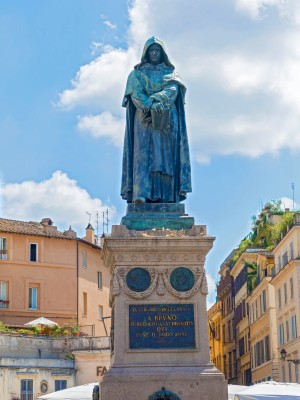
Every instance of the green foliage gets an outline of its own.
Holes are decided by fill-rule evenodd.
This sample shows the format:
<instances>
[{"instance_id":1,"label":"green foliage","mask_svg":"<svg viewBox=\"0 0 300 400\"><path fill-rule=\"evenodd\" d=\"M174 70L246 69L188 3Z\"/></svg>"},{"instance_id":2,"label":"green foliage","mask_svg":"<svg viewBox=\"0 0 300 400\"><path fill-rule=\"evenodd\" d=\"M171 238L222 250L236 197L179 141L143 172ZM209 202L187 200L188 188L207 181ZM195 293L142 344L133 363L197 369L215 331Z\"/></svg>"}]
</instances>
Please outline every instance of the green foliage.
<instances>
[{"instance_id":1,"label":"green foliage","mask_svg":"<svg viewBox=\"0 0 300 400\"><path fill-rule=\"evenodd\" d=\"M279 214L283 213L282 208L282 201L280 200L271 200L265 204L263 208L268 210L272 213L276 214L281 213Z\"/></svg>"},{"instance_id":2,"label":"green foliage","mask_svg":"<svg viewBox=\"0 0 300 400\"><path fill-rule=\"evenodd\" d=\"M271 235L273 243L277 242L279 241L281 237L281 233L286 233L287 231L287 227L291 225L293 221L294 212L287 212L282 215L282 219L279 223L272 226Z\"/></svg>"},{"instance_id":3,"label":"green foliage","mask_svg":"<svg viewBox=\"0 0 300 400\"><path fill-rule=\"evenodd\" d=\"M260 247L269 251L273 249L281 237L281 233L287 233L287 227L292 224L295 212L282 212L282 200L271 200L265 204L258 220L256 216L251 216L252 224L251 232L242 240L238 246L232 259L233 265L248 247ZM274 224L272 224L267 221L267 212L268 212L274 215L281 215L281 222Z\"/></svg>"},{"instance_id":4,"label":"green foliage","mask_svg":"<svg viewBox=\"0 0 300 400\"><path fill-rule=\"evenodd\" d=\"M247 293L251 293L255 287L257 276L257 269L258 271L257 262L249 263L244 260L244 264L247 268Z\"/></svg>"},{"instance_id":5,"label":"green foliage","mask_svg":"<svg viewBox=\"0 0 300 400\"><path fill-rule=\"evenodd\" d=\"M0 322L0 332L11 332L11 329L5 324L1 321Z\"/></svg>"}]
</instances>

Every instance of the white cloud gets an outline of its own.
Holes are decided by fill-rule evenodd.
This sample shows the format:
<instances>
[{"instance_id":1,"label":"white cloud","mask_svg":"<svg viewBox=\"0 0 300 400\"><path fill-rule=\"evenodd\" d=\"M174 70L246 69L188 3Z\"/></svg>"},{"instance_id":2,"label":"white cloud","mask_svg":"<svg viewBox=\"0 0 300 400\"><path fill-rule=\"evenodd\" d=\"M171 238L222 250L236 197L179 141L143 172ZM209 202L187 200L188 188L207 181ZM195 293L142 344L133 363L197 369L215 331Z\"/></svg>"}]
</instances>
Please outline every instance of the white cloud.
<instances>
[{"instance_id":1,"label":"white cloud","mask_svg":"<svg viewBox=\"0 0 300 400\"><path fill-rule=\"evenodd\" d=\"M300 204L296 203L293 199L286 197L282 197L281 199L282 203L282 207L283 209L288 208L293 211L294 210L299 210L300 208Z\"/></svg>"},{"instance_id":2,"label":"white cloud","mask_svg":"<svg viewBox=\"0 0 300 400\"><path fill-rule=\"evenodd\" d=\"M124 110L120 107L128 73L139 60L145 39L154 34L162 38L188 89L186 103L187 117L192 157L200 162L208 162L213 155L229 156L233 154L249 157L257 157L266 154L276 154L283 149L300 150L300 139L298 124L300 109L300 74L300 52L298 43L300 39L300 0L228 0L217 9L209 0L190 0L188 8L181 0L136 0L130 2L129 11L130 26L127 33L128 49L121 49L106 45L96 46L102 52L94 61L80 68L70 88L60 94L60 106L67 110L78 106L87 108L86 114L78 118L78 129L97 137L110 137L113 144L121 146L123 142L124 122ZM166 25L166 14L172 23ZM245 14L251 18L245 20Z\"/></svg>"},{"instance_id":3,"label":"white cloud","mask_svg":"<svg viewBox=\"0 0 300 400\"><path fill-rule=\"evenodd\" d=\"M208 291L209 293L207 297L207 310L211 308L215 303L216 293L216 280L208 273L206 273L208 286Z\"/></svg>"},{"instance_id":4,"label":"white cloud","mask_svg":"<svg viewBox=\"0 0 300 400\"><path fill-rule=\"evenodd\" d=\"M84 133L88 133L95 137L108 137L114 144L118 146L121 144L124 133L124 129L125 123L123 119L119 119L114 117L110 112L106 111L98 115L90 115L79 117L78 125L77 126L80 131Z\"/></svg>"},{"instance_id":5,"label":"white cloud","mask_svg":"<svg viewBox=\"0 0 300 400\"><path fill-rule=\"evenodd\" d=\"M262 12L266 10L268 7L272 6L277 7L281 7L285 4L285 0L236 0L236 2L237 8L249 14L252 18L256 18L260 16Z\"/></svg>"},{"instance_id":6,"label":"white cloud","mask_svg":"<svg viewBox=\"0 0 300 400\"><path fill-rule=\"evenodd\" d=\"M107 26L112 29L116 29L117 25L108 20L105 20L103 23Z\"/></svg>"},{"instance_id":7,"label":"white cloud","mask_svg":"<svg viewBox=\"0 0 300 400\"><path fill-rule=\"evenodd\" d=\"M109 213L111 221L115 216L116 212L114 207L108 205L98 198L92 198L86 190L80 187L76 181L69 178L67 174L57 170L50 178L39 182L29 181L25 181L21 183L12 183L2 184L0 191L0 198L2 207L1 212L2 217L26 221L31 220L39 221L43 218L50 217L61 230L67 229L70 225L78 231L82 233L88 222L86 211L94 216L98 210L100 216L104 210L109 209Z\"/></svg>"},{"instance_id":8,"label":"white cloud","mask_svg":"<svg viewBox=\"0 0 300 400\"><path fill-rule=\"evenodd\" d=\"M103 24L112 29L116 29L117 28L117 24L114 23L107 18L108 17L102 14L101 15L101 19L103 20Z\"/></svg>"}]
</instances>

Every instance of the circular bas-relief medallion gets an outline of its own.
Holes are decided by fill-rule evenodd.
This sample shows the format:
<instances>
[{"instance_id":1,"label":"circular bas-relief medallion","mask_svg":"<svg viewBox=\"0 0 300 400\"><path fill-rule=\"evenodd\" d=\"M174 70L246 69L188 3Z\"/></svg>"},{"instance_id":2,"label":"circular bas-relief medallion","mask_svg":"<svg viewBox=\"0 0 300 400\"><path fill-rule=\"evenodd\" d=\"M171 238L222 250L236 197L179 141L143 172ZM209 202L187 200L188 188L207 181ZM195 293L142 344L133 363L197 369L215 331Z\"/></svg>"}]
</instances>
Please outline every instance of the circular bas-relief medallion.
<instances>
[{"instance_id":1,"label":"circular bas-relief medallion","mask_svg":"<svg viewBox=\"0 0 300 400\"><path fill-rule=\"evenodd\" d=\"M191 290L195 283L195 277L193 272L189 269L185 267L179 267L172 271L172 272L170 276L170 282L173 288L178 291L181 292L185 292Z\"/></svg>"},{"instance_id":2,"label":"circular bas-relief medallion","mask_svg":"<svg viewBox=\"0 0 300 400\"><path fill-rule=\"evenodd\" d=\"M40 384L40 389L42 393L46 393L48 390L48 384L46 380L42 380Z\"/></svg>"},{"instance_id":3,"label":"circular bas-relief medallion","mask_svg":"<svg viewBox=\"0 0 300 400\"><path fill-rule=\"evenodd\" d=\"M137 267L139 268L134 268L129 271L126 276L126 283L129 288L133 291L138 292L142 292L148 289L151 283L151 278L150 274L146 269Z\"/></svg>"}]
</instances>

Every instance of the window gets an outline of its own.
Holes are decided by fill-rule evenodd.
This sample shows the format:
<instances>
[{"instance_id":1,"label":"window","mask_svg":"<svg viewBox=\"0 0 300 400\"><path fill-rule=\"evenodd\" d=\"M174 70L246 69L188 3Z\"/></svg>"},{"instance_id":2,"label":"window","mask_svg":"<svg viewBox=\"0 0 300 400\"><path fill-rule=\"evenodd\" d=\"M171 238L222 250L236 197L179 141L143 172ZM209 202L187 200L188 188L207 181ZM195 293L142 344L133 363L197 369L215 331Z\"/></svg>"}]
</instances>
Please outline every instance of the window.
<instances>
[{"instance_id":1,"label":"window","mask_svg":"<svg viewBox=\"0 0 300 400\"><path fill-rule=\"evenodd\" d=\"M97 281L98 289L102 289L102 273L98 271L97 274Z\"/></svg>"},{"instance_id":2,"label":"window","mask_svg":"<svg viewBox=\"0 0 300 400\"><path fill-rule=\"evenodd\" d=\"M243 356L245 353L244 338L243 336L239 341L239 357Z\"/></svg>"},{"instance_id":3,"label":"window","mask_svg":"<svg viewBox=\"0 0 300 400\"><path fill-rule=\"evenodd\" d=\"M281 269L281 257L279 254L277 257L278 271Z\"/></svg>"},{"instance_id":4,"label":"window","mask_svg":"<svg viewBox=\"0 0 300 400\"><path fill-rule=\"evenodd\" d=\"M87 256L86 251L82 251L82 267L86 268L87 266Z\"/></svg>"},{"instance_id":5,"label":"window","mask_svg":"<svg viewBox=\"0 0 300 400\"><path fill-rule=\"evenodd\" d=\"M297 384L299 380L298 371L298 364L294 364L295 372L295 381Z\"/></svg>"},{"instance_id":6,"label":"window","mask_svg":"<svg viewBox=\"0 0 300 400\"><path fill-rule=\"evenodd\" d=\"M289 322L290 321L286 320L286 342L290 341L289 340Z\"/></svg>"},{"instance_id":7,"label":"window","mask_svg":"<svg viewBox=\"0 0 300 400\"><path fill-rule=\"evenodd\" d=\"M0 281L0 308L8 308L8 282L4 281Z\"/></svg>"},{"instance_id":8,"label":"window","mask_svg":"<svg viewBox=\"0 0 300 400\"><path fill-rule=\"evenodd\" d=\"M293 242L290 242L290 260L293 260L294 259L294 255Z\"/></svg>"},{"instance_id":9,"label":"window","mask_svg":"<svg viewBox=\"0 0 300 400\"><path fill-rule=\"evenodd\" d=\"M266 290L263 290L263 295L262 293L263 297L263 312L266 312L267 305L266 304Z\"/></svg>"},{"instance_id":10,"label":"window","mask_svg":"<svg viewBox=\"0 0 300 400\"><path fill-rule=\"evenodd\" d=\"M34 262L38 262L38 244L34 243L30 243L29 248L29 261Z\"/></svg>"},{"instance_id":11,"label":"window","mask_svg":"<svg viewBox=\"0 0 300 400\"><path fill-rule=\"evenodd\" d=\"M260 308L260 317L263 313L262 306L263 308L262 299L262 293L259 298Z\"/></svg>"},{"instance_id":12,"label":"window","mask_svg":"<svg viewBox=\"0 0 300 400\"><path fill-rule=\"evenodd\" d=\"M67 388L67 380L55 380L55 391L58 391L63 390Z\"/></svg>"},{"instance_id":13,"label":"window","mask_svg":"<svg viewBox=\"0 0 300 400\"><path fill-rule=\"evenodd\" d=\"M285 251L282 257L282 264L283 268L287 263L288 265L288 253L289 252Z\"/></svg>"},{"instance_id":14,"label":"window","mask_svg":"<svg viewBox=\"0 0 300 400\"><path fill-rule=\"evenodd\" d=\"M285 282L284 284L284 302L286 305L287 301L287 286Z\"/></svg>"},{"instance_id":15,"label":"window","mask_svg":"<svg viewBox=\"0 0 300 400\"><path fill-rule=\"evenodd\" d=\"M284 343L284 327L282 323L280 324L279 325L279 334L278 338L279 346L283 345Z\"/></svg>"},{"instance_id":16,"label":"window","mask_svg":"<svg viewBox=\"0 0 300 400\"><path fill-rule=\"evenodd\" d=\"M7 238L3 237L0 237L0 260L7 260Z\"/></svg>"},{"instance_id":17,"label":"window","mask_svg":"<svg viewBox=\"0 0 300 400\"><path fill-rule=\"evenodd\" d=\"M87 293L85 292L83 292L83 315L86 316L87 316Z\"/></svg>"},{"instance_id":18,"label":"window","mask_svg":"<svg viewBox=\"0 0 300 400\"><path fill-rule=\"evenodd\" d=\"M295 315L291 317L291 339L293 339L297 338L297 332L296 319L296 315Z\"/></svg>"},{"instance_id":19,"label":"window","mask_svg":"<svg viewBox=\"0 0 300 400\"><path fill-rule=\"evenodd\" d=\"M255 310L256 320L258 317L258 304L256 299L255 301Z\"/></svg>"},{"instance_id":20,"label":"window","mask_svg":"<svg viewBox=\"0 0 300 400\"><path fill-rule=\"evenodd\" d=\"M38 308L38 287L32 286L33 287L29 287L29 309L32 310L37 310Z\"/></svg>"},{"instance_id":21,"label":"window","mask_svg":"<svg viewBox=\"0 0 300 400\"><path fill-rule=\"evenodd\" d=\"M103 319L103 306L100 306L99 304L98 309L98 319L101 320Z\"/></svg>"},{"instance_id":22,"label":"window","mask_svg":"<svg viewBox=\"0 0 300 400\"><path fill-rule=\"evenodd\" d=\"M270 359L270 355L269 340L269 336L268 334L265 338L265 361L269 361Z\"/></svg>"},{"instance_id":23,"label":"window","mask_svg":"<svg viewBox=\"0 0 300 400\"><path fill-rule=\"evenodd\" d=\"M281 309L281 289L278 289L278 308Z\"/></svg>"},{"instance_id":24,"label":"window","mask_svg":"<svg viewBox=\"0 0 300 400\"><path fill-rule=\"evenodd\" d=\"M21 382L21 400L32 400L33 398L33 380L29 379L22 379Z\"/></svg>"},{"instance_id":25,"label":"window","mask_svg":"<svg viewBox=\"0 0 300 400\"><path fill-rule=\"evenodd\" d=\"M293 291L294 293L293 286L293 279L291 276L290 281L290 296L292 300L293 298L293 293L294 295Z\"/></svg>"}]
</instances>

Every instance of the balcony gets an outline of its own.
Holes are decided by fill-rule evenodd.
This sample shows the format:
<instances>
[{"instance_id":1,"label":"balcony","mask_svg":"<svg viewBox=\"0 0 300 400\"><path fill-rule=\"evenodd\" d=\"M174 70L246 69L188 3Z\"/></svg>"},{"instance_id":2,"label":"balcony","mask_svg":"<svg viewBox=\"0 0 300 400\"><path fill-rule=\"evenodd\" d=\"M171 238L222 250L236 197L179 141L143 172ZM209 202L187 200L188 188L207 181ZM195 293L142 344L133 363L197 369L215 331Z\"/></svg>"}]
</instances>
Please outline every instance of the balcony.
<instances>
[{"instance_id":1,"label":"balcony","mask_svg":"<svg viewBox=\"0 0 300 400\"><path fill-rule=\"evenodd\" d=\"M9 308L9 301L7 300L0 300L0 309L4 309L5 307L5 309Z\"/></svg>"},{"instance_id":2,"label":"balcony","mask_svg":"<svg viewBox=\"0 0 300 400\"><path fill-rule=\"evenodd\" d=\"M229 290L231 289L231 285L232 279L231 275L228 272L223 279L223 277L222 276L218 284L217 289L217 294L219 298L223 295Z\"/></svg>"}]
</instances>

